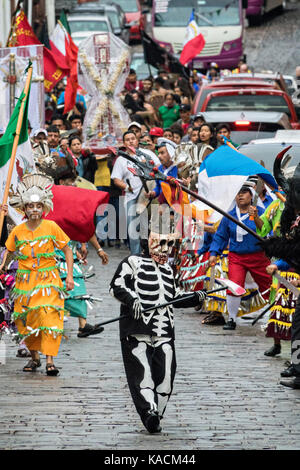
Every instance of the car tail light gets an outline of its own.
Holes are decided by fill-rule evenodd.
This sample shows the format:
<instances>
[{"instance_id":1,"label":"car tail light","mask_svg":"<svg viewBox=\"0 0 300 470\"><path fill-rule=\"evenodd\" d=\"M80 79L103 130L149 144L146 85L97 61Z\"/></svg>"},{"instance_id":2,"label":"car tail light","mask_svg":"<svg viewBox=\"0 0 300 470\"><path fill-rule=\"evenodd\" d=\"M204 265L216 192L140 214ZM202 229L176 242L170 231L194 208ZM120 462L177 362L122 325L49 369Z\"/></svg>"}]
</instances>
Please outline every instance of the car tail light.
<instances>
[{"instance_id":1,"label":"car tail light","mask_svg":"<svg viewBox=\"0 0 300 470\"><path fill-rule=\"evenodd\" d=\"M250 121L244 120L237 120L239 121L235 121L235 125L238 127L239 126L245 126L245 127L250 125L251 124Z\"/></svg>"}]
</instances>

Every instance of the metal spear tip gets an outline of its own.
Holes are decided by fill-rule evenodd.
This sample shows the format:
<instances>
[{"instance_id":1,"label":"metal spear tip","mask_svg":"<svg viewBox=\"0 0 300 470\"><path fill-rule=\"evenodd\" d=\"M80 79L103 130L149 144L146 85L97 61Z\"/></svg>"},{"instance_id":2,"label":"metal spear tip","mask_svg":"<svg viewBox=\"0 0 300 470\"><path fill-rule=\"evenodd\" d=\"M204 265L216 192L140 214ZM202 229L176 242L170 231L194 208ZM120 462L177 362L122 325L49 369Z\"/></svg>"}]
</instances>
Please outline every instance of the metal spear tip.
<instances>
[{"instance_id":1,"label":"metal spear tip","mask_svg":"<svg viewBox=\"0 0 300 470\"><path fill-rule=\"evenodd\" d=\"M217 283L222 285L226 287L233 295L238 296L242 296L246 291L245 289L234 282L228 279L222 278L216 278L215 280Z\"/></svg>"},{"instance_id":2,"label":"metal spear tip","mask_svg":"<svg viewBox=\"0 0 300 470\"><path fill-rule=\"evenodd\" d=\"M116 156L118 152L117 153L117 148L109 146L109 147L106 148L110 151L110 152Z\"/></svg>"}]
</instances>

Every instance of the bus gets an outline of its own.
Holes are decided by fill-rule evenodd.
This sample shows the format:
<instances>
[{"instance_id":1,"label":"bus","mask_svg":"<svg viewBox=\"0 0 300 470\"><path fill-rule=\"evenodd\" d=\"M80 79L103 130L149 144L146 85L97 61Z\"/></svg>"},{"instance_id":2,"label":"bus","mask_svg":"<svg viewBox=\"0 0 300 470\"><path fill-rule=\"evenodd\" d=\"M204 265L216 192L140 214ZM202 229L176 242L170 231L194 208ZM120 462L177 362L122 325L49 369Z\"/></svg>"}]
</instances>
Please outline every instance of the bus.
<instances>
[{"instance_id":1,"label":"bus","mask_svg":"<svg viewBox=\"0 0 300 470\"><path fill-rule=\"evenodd\" d=\"M245 10L247 7L247 0L153 0L152 17L152 35L154 40L162 47L174 55L179 56L182 50L187 26L193 10L195 19L205 40L205 45L199 56L195 57L188 66L200 70L207 70L211 63L215 62L220 69L231 69L236 68L240 60L244 59L243 48Z\"/></svg>"}]
</instances>

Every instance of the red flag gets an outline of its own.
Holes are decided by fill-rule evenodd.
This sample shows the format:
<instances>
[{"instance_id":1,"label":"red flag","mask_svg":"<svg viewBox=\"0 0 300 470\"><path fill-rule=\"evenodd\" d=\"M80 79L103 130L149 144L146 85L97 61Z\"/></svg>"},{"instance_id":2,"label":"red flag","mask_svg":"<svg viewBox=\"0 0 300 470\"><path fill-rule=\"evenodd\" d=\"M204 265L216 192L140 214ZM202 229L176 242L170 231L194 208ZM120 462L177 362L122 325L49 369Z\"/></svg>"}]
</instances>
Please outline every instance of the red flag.
<instances>
[{"instance_id":1,"label":"red flag","mask_svg":"<svg viewBox=\"0 0 300 470\"><path fill-rule=\"evenodd\" d=\"M73 41L69 31L69 26L65 15L61 15L60 19L57 24L51 36L50 41L51 50L55 52L55 56L61 61L68 65L69 70L64 99L65 106L64 107L64 114L66 114L73 109L76 103L76 98L78 86L78 74L77 70L78 56L78 48Z\"/></svg>"},{"instance_id":2,"label":"red flag","mask_svg":"<svg viewBox=\"0 0 300 470\"><path fill-rule=\"evenodd\" d=\"M29 23L23 9L17 14L14 26L14 33L11 38L9 42L9 46L41 45L41 43L35 35L32 28ZM51 51L44 46L43 48L44 56L44 85L47 92L51 91L58 82L68 73L69 69L59 67L55 58Z\"/></svg>"},{"instance_id":3,"label":"red flag","mask_svg":"<svg viewBox=\"0 0 300 470\"><path fill-rule=\"evenodd\" d=\"M69 34L67 39L66 37L66 49L68 61L70 69L70 74L67 79L67 83L65 91L65 97L64 114L65 114L72 110L76 103L76 98L78 86L78 74L77 70L78 52L78 48L73 41Z\"/></svg>"},{"instance_id":4,"label":"red flag","mask_svg":"<svg viewBox=\"0 0 300 470\"><path fill-rule=\"evenodd\" d=\"M205 45L205 40L202 34L197 35L197 36L186 43L181 53L179 60L182 65L184 65L197 56L201 52Z\"/></svg>"},{"instance_id":5,"label":"red flag","mask_svg":"<svg viewBox=\"0 0 300 470\"><path fill-rule=\"evenodd\" d=\"M49 39L49 42L51 50L55 56L58 64L62 64L64 68L69 68L66 49L66 36L65 29L59 20Z\"/></svg>"},{"instance_id":6,"label":"red flag","mask_svg":"<svg viewBox=\"0 0 300 470\"><path fill-rule=\"evenodd\" d=\"M71 239L83 243L89 241L95 232L95 214L99 215L104 213L105 207L109 200L109 193L101 191L90 190L71 186L59 186L55 185L52 187L53 197L53 210L45 218L56 222L69 237ZM97 209L101 204L101 210Z\"/></svg>"}]
</instances>

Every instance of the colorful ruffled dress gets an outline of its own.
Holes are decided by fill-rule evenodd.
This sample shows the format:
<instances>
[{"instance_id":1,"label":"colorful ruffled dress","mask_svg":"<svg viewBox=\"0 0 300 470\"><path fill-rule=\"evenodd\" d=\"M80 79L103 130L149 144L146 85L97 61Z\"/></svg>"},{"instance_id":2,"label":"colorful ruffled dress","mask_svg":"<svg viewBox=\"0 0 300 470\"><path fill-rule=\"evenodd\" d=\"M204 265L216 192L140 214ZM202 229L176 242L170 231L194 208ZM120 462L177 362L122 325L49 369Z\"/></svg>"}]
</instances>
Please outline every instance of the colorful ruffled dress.
<instances>
[{"instance_id":1,"label":"colorful ruffled dress","mask_svg":"<svg viewBox=\"0 0 300 470\"><path fill-rule=\"evenodd\" d=\"M204 239L203 228L202 226L194 221L189 221L189 231L184 235L186 235L181 241L178 256L179 263L178 264L178 269L177 280L178 284L183 290L188 292L200 290L203 288L203 281L206 276L205 273L208 266L209 253L199 254L198 255L199 249L203 244Z\"/></svg>"},{"instance_id":2,"label":"colorful ruffled dress","mask_svg":"<svg viewBox=\"0 0 300 470\"><path fill-rule=\"evenodd\" d=\"M46 355L57 356L63 332L64 300L66 295L56 262L55 253L55 248L61 249L67 245L69 238L55 222L43 219L38 227L33 231L29 229L26 222L15 227L10 234L6 242L6 246L9 251L16 252L16 258L19 264L16 276L16 284L11 293L11 299L14 303L14 311L12 317L18 329L20 338L25 338L25 342L28 349L38 351Z\"/></svg>"},{"instance_id":3,"label":"colorful ruffled dress","mask_svg":"<svg viewBox=\"0 0 300 470\"><path fill-rule=\"evenodd\" d=\"M266 336L274 338L278 340L291 340L291 335L292 317L295 311L296 299L293 293L282 285L279 284L277 279L273 277L269 302L271 303L275 302L272 308L271 306L269 319L266 328ZM277 199L269 206L260 218L263 220L263 225L261 229L257 229L257 233L261 236L264 237L272 232L275 236L280 236L280 220L284 208L284 204L281 200ZM288 265L280 260L277 260L272 263L277 264L280 271L280 275L289 281L300 279L299 275L292 270L290 270Z\"/></svg>"},{"instance_id":4,"label":"colorful ruffled dress","mask_svg":"<svg viewBox=\"0 0 300 470\"><path fill-rule=\"evenodd\" d=\"M87 294L86 287L81 266L78 259L76 254L78 242L74 241L70 241L68 245L72 251L73 255L73 269L74 289L68 292L69 297L65 301L65 309L69 312L71 317L81 317L85 319L87 318L87 305L85 300L76 299L77 296L83 296ZM59 268L60 276L63 281L65 286L65 281L67 274L67 266L64 254L62 250L55 249L56 254Z\"/></svg>"}]
</instances>

